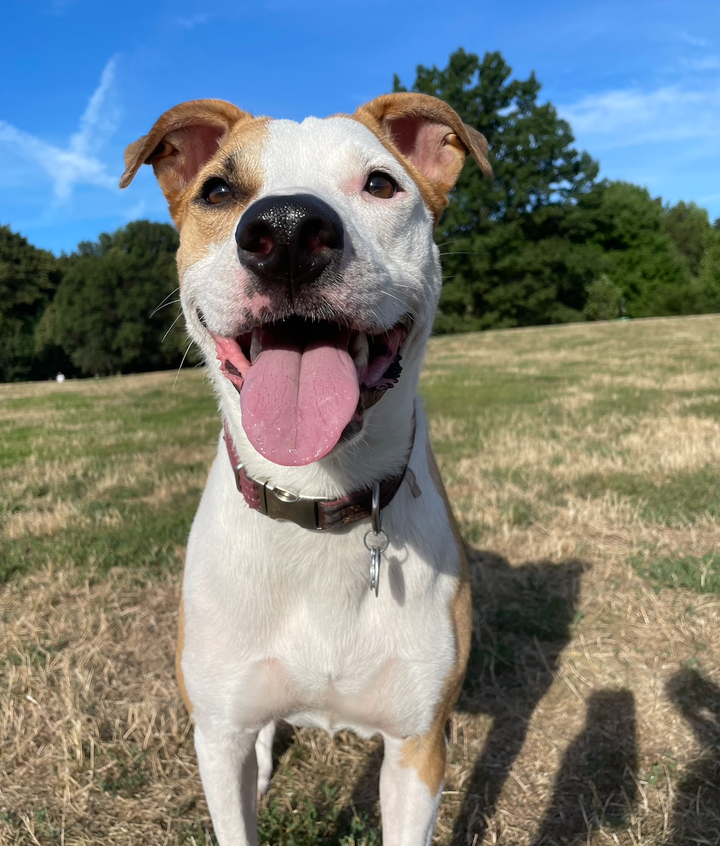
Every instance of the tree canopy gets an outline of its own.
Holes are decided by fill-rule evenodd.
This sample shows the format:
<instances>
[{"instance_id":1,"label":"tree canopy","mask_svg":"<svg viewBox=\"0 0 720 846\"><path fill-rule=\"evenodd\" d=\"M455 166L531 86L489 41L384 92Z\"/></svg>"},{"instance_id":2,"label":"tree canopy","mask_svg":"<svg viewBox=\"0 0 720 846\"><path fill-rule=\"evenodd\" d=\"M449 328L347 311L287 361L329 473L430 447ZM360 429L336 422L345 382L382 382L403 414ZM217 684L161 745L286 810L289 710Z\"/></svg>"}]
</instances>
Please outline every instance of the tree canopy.
<instances>
[{"instance_id":1,"label":"tree canopy","mask_svg":"<svg viewBox=\"0 0 720 846\"><path fill-rule=\"evenodd\" d=\"M13 232L6 226L0 226L0 381L11 381L38 378L43 365L35 354L34 331L41 314L51 299L59 280L55 257L50 253L32 246L23 236Z\"/></svg>"},{"instance_id":2,"label":"tree canopy","mask_svg":"<svg viewBox=\"0 0 720 846\"><path fill-rule=\"evenodd\" d=\"M625 183L598 180L598 165L586 152L576 150L571 129L550 103L539 103L540 84L532 73L527 80L512 79L512 70L498 52L486 53L483 59L461 49L451 55L446 69L418 67L412 90L437 96L449 103L467 123L482 132L488 140L495 180L485 180L477 167L465 167L458 181L449 206L438 227L437 238L442 250L445 279L436 329L443 332L583 320L607 310L586 307L590 290L610 292L606 282L597 287L598 280L605 279L621 293L619 303L629 316L688 313L709 308L697 279L710 228L705 211L684 202L667 211L642 188ZM396 75L393 89L406 90Z\"/></svg>"},{"instance_id":3,"label":"tree canopy","mask_svg":"<svg viewBox=\"0 0 720 846\"><path fill-rule=\"evenodd\" d=\"M103 233L97 242L82 242L75 253L66 260L66 269L54 300L45 312L37 328L37 345L42 349L52 344L65 350L75 368L85 375L163 369L178 365L185 344L182 323L172 324L178 314L175 254L180 240L173 226L145 221L136 221L110 235ZM168 309L162 306L172 300Z\"/></svg>"}]
</instances>

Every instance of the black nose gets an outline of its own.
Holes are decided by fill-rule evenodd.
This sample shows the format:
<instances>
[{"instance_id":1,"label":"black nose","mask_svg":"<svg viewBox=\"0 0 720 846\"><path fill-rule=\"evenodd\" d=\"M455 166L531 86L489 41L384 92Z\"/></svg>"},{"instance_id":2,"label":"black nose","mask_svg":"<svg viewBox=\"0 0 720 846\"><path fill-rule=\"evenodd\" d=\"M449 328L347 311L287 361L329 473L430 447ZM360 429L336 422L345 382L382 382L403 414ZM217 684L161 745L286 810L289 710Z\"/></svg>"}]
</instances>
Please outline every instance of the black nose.
<instances>
[{"instance_id":1,"label":"black nose","mask_svg":"<svg viewBox=\"0 0 720 846\"><path fill-rule=\"evenodd\" d=\"M236 231L239 261L264 283L288 285L292 288L314 282L332 263L338 263L342 255L344 240L343 225L337 213L326 203L312 195L297 194L284 196L268 196L257 201L244 212Z\"/></svg>"}]
</instances>

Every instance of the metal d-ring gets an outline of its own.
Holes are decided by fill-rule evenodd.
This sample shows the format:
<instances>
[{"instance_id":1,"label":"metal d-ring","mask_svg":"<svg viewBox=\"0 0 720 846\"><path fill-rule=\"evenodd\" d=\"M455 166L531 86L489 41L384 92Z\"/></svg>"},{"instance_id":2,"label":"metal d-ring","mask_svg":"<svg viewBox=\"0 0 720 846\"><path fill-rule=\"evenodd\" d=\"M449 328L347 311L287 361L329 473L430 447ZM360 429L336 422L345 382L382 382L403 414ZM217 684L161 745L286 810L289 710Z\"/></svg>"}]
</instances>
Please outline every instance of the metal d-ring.
<instances>
[{"instance_id":1,"label":"metal d-ring","mask_svg":"<svg viewBox=\"0 0 720 846\"><path fill-rule=\"evenodd\" d=\"M382 527L382 513L380 507L380 482L375 482L372 489L371 504L371 509L372 531L376 534L380 534Z\"/></svg>"},{"instance_id":2,"label":"metal d-ring","mask_svg":"<svg viewBox=\"0 0 720 846\"><path fill-rule=\"evenodd\" d=\"M382 530L376 533L371 529L366 532L364 538L364 544L366 548L371 554L377 550L381 555L389 546L389 539L386 533ZM368 539L372 536L371 540Z\"/></svg>"}]
</instances>

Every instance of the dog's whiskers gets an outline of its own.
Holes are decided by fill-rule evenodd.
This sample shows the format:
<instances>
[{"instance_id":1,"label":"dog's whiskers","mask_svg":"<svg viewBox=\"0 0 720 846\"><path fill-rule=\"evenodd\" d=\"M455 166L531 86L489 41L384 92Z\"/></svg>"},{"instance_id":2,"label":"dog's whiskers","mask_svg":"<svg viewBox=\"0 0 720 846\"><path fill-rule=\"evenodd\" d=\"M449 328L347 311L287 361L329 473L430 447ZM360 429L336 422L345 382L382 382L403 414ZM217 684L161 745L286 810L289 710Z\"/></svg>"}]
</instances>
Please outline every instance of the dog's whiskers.
<instances>
[{"instance_id":1,"label":"dog's whiskers","mask_svg":"<svg viewBox=\"0 0 720 846\"><path fill-rule=\"evenodd\" d=\"M173 390L176 386L177 382L181 370L185 360L193 343L192 339L186 349L184 353L177 371L175 377L173 384Z\"/></svg>"},{"instance_id":2,"label":"dog's whiskers","mask_svg":"<svg viewBox=\"0 0 720 846\"><path fill-rule=\"evenodd\" d=\"M174 327L182 316L182 310L179 311L177 316L162 338L161 343L164 343L166 339Z\"/></svg>"},{"instance_id":3,"label":"dog's whiskers","mask_svg":"<svg viewBox=\"0 0 720 846\"><path fill-rule=\"evenodd\" d=\"M180 302L180 299L178 298L168 303L168 299L173 296L181 290L179 286L172 291L168 294L163 299L153 311L149 316L152 317L160 310L165 307L174 303Z\"/></svg>"}]
</instances>

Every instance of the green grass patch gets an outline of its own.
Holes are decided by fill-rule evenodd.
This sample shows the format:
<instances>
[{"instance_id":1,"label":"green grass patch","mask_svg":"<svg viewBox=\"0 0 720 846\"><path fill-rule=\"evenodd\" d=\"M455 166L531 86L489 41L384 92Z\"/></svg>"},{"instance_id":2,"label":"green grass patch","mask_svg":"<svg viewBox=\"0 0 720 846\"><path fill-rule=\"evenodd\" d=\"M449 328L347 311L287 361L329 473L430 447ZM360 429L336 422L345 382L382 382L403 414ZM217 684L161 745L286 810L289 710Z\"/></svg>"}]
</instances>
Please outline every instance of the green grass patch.
<instances>
[{"instance_id":1,"label":"green grass patch","mask_svg":"<svg viewBox=\"0 0 720 846\"><path fill-rule=\"evenodd\" d=\"M323 797L317 804L305 796L298 799L295 795L288 801L281 802L271 798L259 814L258 831L260 842L277 846L324 846L329 843L336 843L340 846L378 846L380 839L378 832L369 826L366 814L357 812L353 809L344 809L336 802L337 788L325 784L322 789Z\"/></svg>"},{"instance_id":2,"label":"green grass patch","mask_svg":"<svg viewBox=\"0 0 720 846\"><path fill-rule=\"evenodd\" d=\"M720 398L716 401L704 401L697 403L691 403L682 408L681 413L685 416L714 419L720 419Z\"/></svg>"},{"instance_id":3,"label":"green grass patch","mask_svg":"<svg viewBox=\"0 0 720 846\"><path fill-rule=\"evenodd\" d=\"M589 407L587 413L592 418L603 417L607 415L617 415L633 417L641 417L653 412L664 405L667 401L667 394L661 387L655 388L632 388L615 386L611 389L605 389L593 401Z\"/></svg>"},{"instance_id":4,"label":"green grass patch","mask_svg":"<svg viewBox=\"0 0 720 846\"><path fill-rule=\"evenodd\" d=\"M122 518L116 524L104 525L100 520L91 526L78 526L60 530L51 535L36 537L28 535L18 539L0 538L0 582L7 580L10 576L50 564L67 568L75 568L95 577L101 576L114 567L135 568L159 572L169 567L174 568L181 566L179 554L185 545L201 493L199 487L178 495L162 507L151 507L143 503L132 503L128 505L109 499L88 504L88 513L101 515L103 511L117 510Z\"/></svg>"},{"instance_id":5,"label":"green grass patch","mask_svg":"<svg viewBox=\"0 0 720 846\"><path fill-rule=\"evenodd\" d=\"M130 747L130 757L123 757L114 752L110 752L110 756L116 764L98 780L102 790L116 796L127 798L132 798L138 795L145 784L148 777L143 765L148 753L135 747Z\"/></svg>"},{"instance_id":6,"label":"green grass patch","mask_svg":"<svg viewBox=\"0 0 720 846\"><path fill-rule=\"evenodd\" d=\"M697 471L681 472L658 480L647 475L628 473L600 474L594 473L585 475L576 480L573 487L576 494L585 498L599 498L609 491L636 502L641 518L647 522L660 523L670 526L684 525L695 522L699 517L706 515L714 519L720 517L720 470L709 465Z\"/></svg>"},{"instance_id":7,"label":"green grass patch","mask_svg":"<svg viewBox=\"0 0 720 846\"><path fill-rule=\"evenodd\" d=\"M443 370L442 374L434 373L431 365L428 369L428 378L420 389L428 416L447 416L463 419L469 414L486 418L490 421L507 417L517 407L534 406L551 396L551 388L557 385L558 379L550 374L540 378L487 370L479 367L473 368L460 367L456 369Z\"/></svg>"},{"instance_id":8,"label":"green grass patch","mask_svg":"<svg viewBox=\"0 0 720 846\"><path fill-rule=\"evenodd\" d=\"M679 552L675 554L653 559L648 556L642 558L634 557L631 561L632 566L642 577L650 581L657 590L664 588L681 588L704 594L712 593L720 595L720 554L716 553L699 556Z\"/></svg>"}]
</instances>

